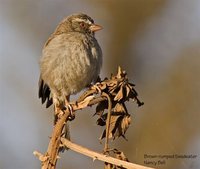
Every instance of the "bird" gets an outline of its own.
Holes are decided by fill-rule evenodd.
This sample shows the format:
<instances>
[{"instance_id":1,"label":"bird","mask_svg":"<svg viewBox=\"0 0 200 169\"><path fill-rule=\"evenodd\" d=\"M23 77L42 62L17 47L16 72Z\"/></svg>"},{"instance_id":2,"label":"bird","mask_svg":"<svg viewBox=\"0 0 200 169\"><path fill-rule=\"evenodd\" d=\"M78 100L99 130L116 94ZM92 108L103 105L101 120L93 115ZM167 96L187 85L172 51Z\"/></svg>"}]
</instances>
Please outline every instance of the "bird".
<instances>
[{"instance_id":1,"label":"bird","mask_svg":"<svg viewBox=\"0 0 200 169\"><path fill-rule=\"evenodd\" d=\"M86 14L82 13L75 13L63 19L59 24L46 42L44 46L42 51L42 55L39 62L40 69L39 86L39 97L41 100L42 104L46 104L46 108L50 107L53 103L54 106L55 114L59 111L70 107L69 100L71 95L74 95L93 83L95 83L100 73L100 70L102 66L102 51L100 46L95 36L96 32L102 29L102 26L96 24L92 18Z\"/></svg>"}]
</instances>

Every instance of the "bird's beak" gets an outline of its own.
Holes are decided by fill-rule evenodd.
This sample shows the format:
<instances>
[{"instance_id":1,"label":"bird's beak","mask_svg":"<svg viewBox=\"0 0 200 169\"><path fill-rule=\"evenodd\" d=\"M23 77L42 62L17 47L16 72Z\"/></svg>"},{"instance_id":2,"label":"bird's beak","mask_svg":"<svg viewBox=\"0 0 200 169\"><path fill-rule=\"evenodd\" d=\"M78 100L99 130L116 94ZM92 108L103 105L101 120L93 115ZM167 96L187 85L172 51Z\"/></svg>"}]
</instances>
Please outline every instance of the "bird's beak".
<instances>
[{"instance_id":1,"label":"bird's beak","mask_svg":"<svg viewBox=\"0 0 200 169\"><path fill-rule=\"evenodd\" d=\"M93 24L88 28L93 32L95 32L100 30L104 28L103 27L99 25L95 24Z\"/></svg>"}]
</instances>

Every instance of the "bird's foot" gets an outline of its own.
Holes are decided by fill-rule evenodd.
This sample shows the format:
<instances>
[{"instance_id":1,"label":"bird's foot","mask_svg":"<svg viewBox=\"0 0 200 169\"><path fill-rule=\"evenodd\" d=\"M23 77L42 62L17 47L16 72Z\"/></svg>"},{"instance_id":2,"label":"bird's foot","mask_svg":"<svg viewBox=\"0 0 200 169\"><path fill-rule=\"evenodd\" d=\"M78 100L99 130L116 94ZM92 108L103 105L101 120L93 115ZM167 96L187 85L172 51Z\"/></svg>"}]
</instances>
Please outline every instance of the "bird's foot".
<instances>
[{"instance_id":1,"label":"bird's foot","mask_svg":"<svg viewBox=\"0 0 200 169\"><path fill-rule=\"evenodd\" d=\"M91 86L91 90L92 89L96 90L96 92L101 94L102 91L101 90L98 86L100 83L101 82L97 82L97 83Z\"/></svg>"},{"instance_id":2,"label":"bird's foot","mask_svg":"<svg viewBox=\"0 0 200 169\"><path fill-rule=\"evenodd\" d=\"M68 120L71 121L75 119L75 114L72 107L69 103L70 102L66 102L65 104L65 108L68 109L69 113L70 113L68 117Z\"/></svg>"}]
</instances>

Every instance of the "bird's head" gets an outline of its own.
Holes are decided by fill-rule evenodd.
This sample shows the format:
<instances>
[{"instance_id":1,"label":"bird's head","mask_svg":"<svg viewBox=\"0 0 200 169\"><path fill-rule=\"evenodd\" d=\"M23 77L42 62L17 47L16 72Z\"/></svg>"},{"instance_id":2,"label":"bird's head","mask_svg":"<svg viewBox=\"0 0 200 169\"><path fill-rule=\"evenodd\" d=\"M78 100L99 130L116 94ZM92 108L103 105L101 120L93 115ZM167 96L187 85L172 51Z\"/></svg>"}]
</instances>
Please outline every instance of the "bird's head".
<instances>
[{"instance_id":1,"label":"bird's head","mask_svg":"<svg viewBox=\"0 0 200 169\"><path fill-rule=\"evenodd\" d=\"M65 30L65 32L70 32L72 31L84 33L94 35L95 32L102 29L103 28L99 25L95 24L93 19L87 15L82 13L77 13L79 14L75 14L71 15L64 19L60 25L60 28L61 26L62 30ZM59 27L57 28L58 30L59 28Z\"/></svg>"}]
</instances>

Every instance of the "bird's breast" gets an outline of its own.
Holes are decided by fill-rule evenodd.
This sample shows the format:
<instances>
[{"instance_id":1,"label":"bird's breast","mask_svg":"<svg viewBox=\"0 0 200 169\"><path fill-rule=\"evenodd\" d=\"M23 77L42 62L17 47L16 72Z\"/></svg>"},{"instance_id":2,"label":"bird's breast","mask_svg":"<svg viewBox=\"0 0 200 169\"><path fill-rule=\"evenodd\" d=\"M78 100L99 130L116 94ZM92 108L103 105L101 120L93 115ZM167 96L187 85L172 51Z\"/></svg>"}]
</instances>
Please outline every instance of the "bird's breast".
<instances>
[{"instance_id":1,"label":"bird's breast","mask_svg":"<svg viewBox=\"0 0 200 169\"><path fill-rule=\"evenodd\" d=\"M98 43L95 38L86 36L78 33L71 33L69 34L64 34L54 37L44 49L43 51L43 55L40 61L41 69L41 76L44 81L50 88L51 92L58 96L58 97L63 98L68 95L70 95L79 92L92 82L96 80L99 74L102 63L102 53Z\"/></svg>"},{"instance_id":2,"label":"bird's breast","mask_svg":"<svg viewBox=\"0 0 200 169\"><path fill-rule=\"evenodd\" d=\"M65 89L67 93L77 93L91 83L91 82L96 80L100 72L100 70L102 62L101 50L99 46L95 40L92 44L88 44L91 42L84 44L77 45L73 51L70 56L66 56L66 62L70 63L66 67L66 71L64 71L64 77L66 84L65 88L64 86L64 91Z\"/></svg>"}]
</instances>

